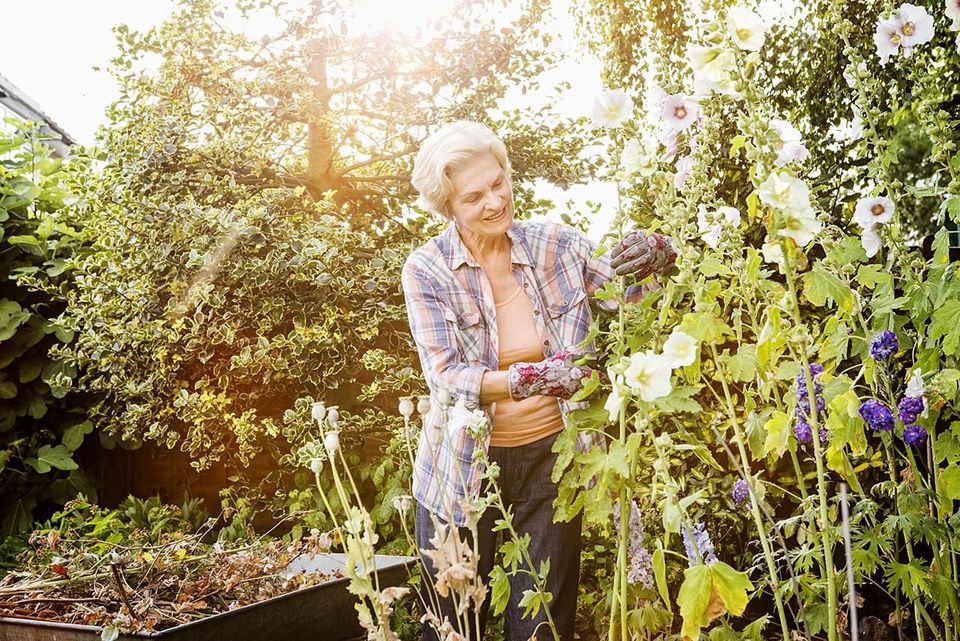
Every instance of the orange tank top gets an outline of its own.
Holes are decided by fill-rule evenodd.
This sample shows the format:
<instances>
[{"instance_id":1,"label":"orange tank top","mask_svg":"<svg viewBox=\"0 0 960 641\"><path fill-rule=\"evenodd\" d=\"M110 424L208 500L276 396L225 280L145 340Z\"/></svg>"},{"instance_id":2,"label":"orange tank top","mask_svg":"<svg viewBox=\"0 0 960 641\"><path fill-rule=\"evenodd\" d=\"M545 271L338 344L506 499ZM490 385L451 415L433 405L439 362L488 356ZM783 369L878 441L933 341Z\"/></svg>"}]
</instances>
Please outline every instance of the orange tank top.
<instances>
[{"instance_id":1,"label":"orange tank top","mask_svg":"<svg viewBox=\"0 0 960 641\"><path fill-rule=\"evenodd\" d=\"M490 445L497 447L514 447L530 443L563 430L563 422L558 400L553 397L537 395L519 401L505 400L496 401ZM515 291L506 299L496 304L496 319L499 341L499 370L504 371L514 362L538 362L544 359L540 336L535 325L532 302L517 284Z\"/></svg>"}]
</instances>

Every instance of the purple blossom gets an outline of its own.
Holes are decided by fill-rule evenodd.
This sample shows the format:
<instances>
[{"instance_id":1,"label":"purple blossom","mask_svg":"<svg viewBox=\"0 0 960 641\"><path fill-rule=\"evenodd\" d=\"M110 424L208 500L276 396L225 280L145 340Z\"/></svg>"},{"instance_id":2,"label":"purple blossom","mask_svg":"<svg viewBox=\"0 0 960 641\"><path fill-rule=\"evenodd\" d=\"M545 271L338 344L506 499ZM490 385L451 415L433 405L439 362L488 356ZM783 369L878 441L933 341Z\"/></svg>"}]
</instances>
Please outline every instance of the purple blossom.
<instances>
[{"instance_id":1,"label":"purple blossom","mask_svg":"<svg viewBox=\"0 0 960 641\"><path fill-rule=\"evenodd\" d=\"M794 427L794 432L798 442L805 443L812 443L813 439L811 426L802 418L798 418L797 424ZM827 430L822 426L819 431L820 441L822 443L827 441Z\"/></svg>"},{"instance_id":2,"label":"purple blossom","mask_svg":"<svg viewBox=\"0 0 960 641\"><path fill-rule=\"evenodd\" d=\"M654 577L652 557L647 549L643 546L644 536L644 531L639 508L636 503L632 500L630 518L628 530L628 555L630 559L627 578L628 582L632 584L638 584L647 589L654 588ZM613 512L615 527L619 532L620 522L620 505L618 501L614 506Z\"/></svg>"},{"instance_id":3,"label":"purple blossom","mask_svg":"<svg viewBox=\"0 0 960 641\"><path fill-rule=\"evenodd\" d=\"M883 330L871 338L869 346L869 350L871 355L874 359L879 361L887 359L899 349L899 342L897 336L893 331L887 330Z\"/></svg>"},{"instance_id":4,"label":"purple blossom","mask_svg":"<svg viewBox=\"0 0 960 641\"><path fill-rule=\"evenodd\" d=\"M798 419L798 424L795 428L795 434L800 442L812 442L812 434L808 422L811 411L806 378L802 372L795 377L795 388L797 396L797 403L795 407L795 413ZM822 395L823 387L815 378L825 370L820 363L811 363L809 369L813 382L816 409L818 414L823 412L826 406Z\"/></svg>"},{"instance_id":5,"label":"purple blossom","mask_svg":"<svg viewBox=\"0 0 960 641\"><path fill-rule=\"evenodd\" d=\"M860 416L865 420L872 430L877 432L884 431L890 431L894 426L894 417L892 411L879 401L875 399L869 399L860 406L859 411Z\"/></svg>"},{"instance_id":6,"label":"purple blossom","mask_svg":"<svg viewBox=\"0 0 960 641\"><path fill-rule=\"evenodd\" d=\"M748 482L744 479L741 478L736 480L733 486L732 497L736 505L738 506L746 500L746 506L750 507L750 488Z\"/></svg>"},{"instance_id":7,"label":"purple blossom","mask_svg":"<svg viewBox=\"0 0 960 641\"><path fill-rule=\"evenodd\" d=\"M898 411L900 419L904 425L910 425L916 422L918 417L924 411L924 403L922 397L903 396L898 405Z\"/></svg>"},{"instance_id":8,"label":"purple blossom","mask_svg":"<svg viewBox=\"0 0 960 641\"><path fill-rule=\"evenodd\" d=\"M815 362L809 364L809 370L814 380L819 374L823 373L824 369L823 365ZM795 380L799 396L800 392L800 388L804 390L803 393L806 394L806 381L802 372L796 375Z\"/></svg>"},{"instance_id":9,"label":"purple blossom","mask_svg":"<svg viewBox=\"0 0 960 641\"><path fill-rule=\"evenodd\" d=\"M695 525L692 531L685 523L682 527L682 536L685 549L688 559L689 566L694 567L702 562L708 564L715 563L717 560L714 550L714 546L709 534L706 530L705 526L702 522Z\"/></svg>"},{"instance_id":10,"label":"purple blossom","mask_svg":"<svg viewBox=\"0 0 960 641\"><path fill-rule=\"evenodd\" d=\"M918 425L913 425L904 429L903 436L903 440L909 445L915 447L922 447L925 443L928 437L927 431L922 427Z\"/></svg>"}]
</instances>

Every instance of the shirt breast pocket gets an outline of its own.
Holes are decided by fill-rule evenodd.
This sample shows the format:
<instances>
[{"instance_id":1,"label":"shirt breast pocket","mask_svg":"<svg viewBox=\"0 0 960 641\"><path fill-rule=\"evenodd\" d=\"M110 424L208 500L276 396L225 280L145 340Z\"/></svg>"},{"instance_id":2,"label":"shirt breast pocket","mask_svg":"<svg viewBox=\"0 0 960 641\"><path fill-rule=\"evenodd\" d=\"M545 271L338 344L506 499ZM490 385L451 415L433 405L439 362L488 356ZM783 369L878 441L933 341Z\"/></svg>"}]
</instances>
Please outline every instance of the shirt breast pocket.
<instances>
[{"instance_id":1,"label":"shirt breast pocket","mask_svg":"<svg viewBox=\"0 0 960 641\"><path fill-rule=\"evenodd\" d=\"M467 360L469 365L480 361L485 339L485 328L479 311L474 309L455 311L447 308L444 312L444 317L451 326L456 336L461 355Z\"/></svg>"},{"instance_id":2,"label":"shirt breast pocket","mask_svg":"<svg viewBox=\"0 0 960 641\"><path fill-rule=\"evenodd\" d=\"M587 334L589 327L590 315L585 288L579 284L563 284L546 296L547 313L561 342L559 348L570 348L580 342Z\"/></svg>"}]
</instances>

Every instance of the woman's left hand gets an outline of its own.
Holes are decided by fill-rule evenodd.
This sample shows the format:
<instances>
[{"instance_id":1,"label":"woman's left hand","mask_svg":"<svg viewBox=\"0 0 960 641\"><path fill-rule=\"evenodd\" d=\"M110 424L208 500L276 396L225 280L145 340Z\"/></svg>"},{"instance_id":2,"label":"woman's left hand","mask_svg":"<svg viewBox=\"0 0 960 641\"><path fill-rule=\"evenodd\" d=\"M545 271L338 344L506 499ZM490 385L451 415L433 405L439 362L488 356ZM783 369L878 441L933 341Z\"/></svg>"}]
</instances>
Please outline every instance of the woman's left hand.
<instances>
[{"instance_id":1,"label":"woman's left hand","mask_svg":"<svg viewBox=\"0 0 960 641\"><path fill-rule=\"evenodd\" d=\"M651 274L666 275L672 268L678 256L672 246L670 237L654 233L649 235L642 231L633 231L620 241L613 250L611 264L617 275L633 274L640 280Z\"/></svg>"}]
</instances>

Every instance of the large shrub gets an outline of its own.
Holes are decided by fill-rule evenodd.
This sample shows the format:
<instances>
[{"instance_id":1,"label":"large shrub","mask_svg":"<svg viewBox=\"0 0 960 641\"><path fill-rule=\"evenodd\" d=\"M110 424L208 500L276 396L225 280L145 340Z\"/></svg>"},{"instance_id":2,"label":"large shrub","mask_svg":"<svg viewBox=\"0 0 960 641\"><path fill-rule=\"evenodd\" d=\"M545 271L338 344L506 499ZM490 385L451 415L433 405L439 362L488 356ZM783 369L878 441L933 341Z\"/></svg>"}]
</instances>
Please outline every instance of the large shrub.
<instances>
[{"instance_id":1,"label":"large shrub","mask_svg":"<svg viewBox=\"0 0 960 641\"><path fill-rule=\"evenodd\" d=\"M34 521L36 508L64 502L81 489L93 498L93 488L77 464L74 453L92 430L82 397L67 394L75 369L50 355L50 351L69 342L73 334L53 321L64 307L59 288L68 280L69 264L79 245L78 234L67 207L80 187L87 168L85 163L54 158L34 124L10 120L0 134L0 272L4 277L0 284L0 507L0 536L25 532ZM39 280L45 284L39 288L31 286Z\"/></svg>"}]
</instances>

